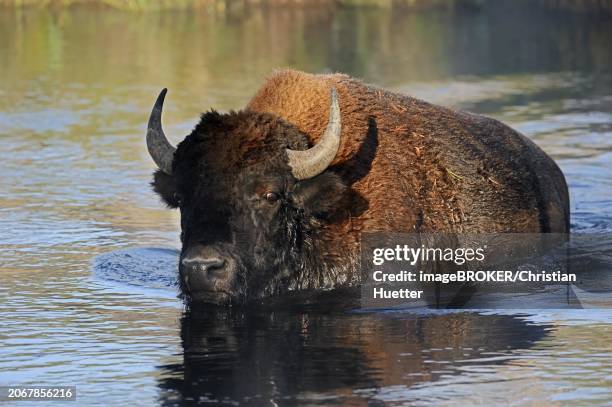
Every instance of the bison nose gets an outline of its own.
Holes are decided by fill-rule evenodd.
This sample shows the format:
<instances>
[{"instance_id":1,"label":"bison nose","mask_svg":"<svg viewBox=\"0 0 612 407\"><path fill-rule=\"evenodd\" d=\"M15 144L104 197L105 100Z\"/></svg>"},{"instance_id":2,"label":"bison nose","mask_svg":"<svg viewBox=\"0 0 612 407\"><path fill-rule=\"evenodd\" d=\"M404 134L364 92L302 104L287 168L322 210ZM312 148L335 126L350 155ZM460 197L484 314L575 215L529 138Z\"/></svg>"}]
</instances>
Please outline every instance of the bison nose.
<instances>
[{"instance_id":1,"label":"bison nose","mask_svg":"<svg viewBox=\"0 0 612 407\"><path fill-rule=\"evenodd\" d=\"M181 263L184 267L191 271L200 272L204 273L208 275L213 274L223 274L223 270L226 263L226 261L219 257L213 257L204 259L199 257L190 257L182 259Z\"/></svg>"},{"instance_id":2,"label":"bison nose","mask_svg":"<svg viewBox=\"0 0 612 407\"><path fill-rule=\"evenodd\" d=\"M184 249L180 262L179 269L180 276L182 283L182 288L192 301L214 303L219 304L228 300L235 293L234 285L237 273L236 261L230 255L223 255L221 251L216 247L211 245L194 245Z\"/></svg>"}]
</instances>

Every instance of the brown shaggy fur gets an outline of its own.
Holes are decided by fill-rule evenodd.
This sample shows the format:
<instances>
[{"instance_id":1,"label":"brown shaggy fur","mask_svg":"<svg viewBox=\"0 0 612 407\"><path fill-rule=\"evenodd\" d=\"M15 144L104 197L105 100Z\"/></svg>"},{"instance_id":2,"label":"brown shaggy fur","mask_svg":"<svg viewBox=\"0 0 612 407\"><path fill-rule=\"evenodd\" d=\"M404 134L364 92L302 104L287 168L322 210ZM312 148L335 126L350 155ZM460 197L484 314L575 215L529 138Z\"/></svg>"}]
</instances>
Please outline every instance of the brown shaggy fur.
<instances>
[{"instance_id":1,"label":"brown shaggy fur","mask_svg":"<svg viewBox=\"0 0 612 407\"><path fill-rule=\"evenodd\" d=\"M313 75L291 70L282 70L274 73L248 104L250 110L275 114L294 124L315 142L323 133L328 117L330 88L334 86L338 91L342 120L342 134L340 151L332 165L344 179L351 179L351 187L364 199L351 207L367 206L358 214L353 213L340 224L331 226L340 229L328 236L332 241L339 238L350 246L358 244L359 232L376 231L440 231L474 233L512 232L517 233L548 232L566 233L569 229L569 196L564 176L554 161L530 140L497 120L434 105L417 99L376 88L342 74ZM330 255L342 256L337 252Z\"/></svg>"}]
</instances>

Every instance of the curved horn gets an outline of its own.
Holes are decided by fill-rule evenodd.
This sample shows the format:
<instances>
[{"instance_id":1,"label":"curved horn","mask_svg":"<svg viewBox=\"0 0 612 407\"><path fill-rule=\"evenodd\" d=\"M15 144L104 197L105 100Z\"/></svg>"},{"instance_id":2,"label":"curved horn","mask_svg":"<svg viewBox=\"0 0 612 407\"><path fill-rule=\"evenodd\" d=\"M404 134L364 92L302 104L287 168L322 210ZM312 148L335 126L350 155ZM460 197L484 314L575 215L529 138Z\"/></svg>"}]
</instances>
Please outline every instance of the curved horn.
<instances>
[{"instance_id":1,"label":"curved horn","mask_svg":"<svg viewBox=\"0 0 612 407\"><path fill-rule=\"evenodd\" d=\"M340 145L341 125L341 120L337 94L336 89L332 87L331 94L331 104L330 108L329 119L325 133L316 145L307 150L299 151L287 149L288 161L294 177L299 180L311 178L323 172L331 163L334 159L338 151Z\"/></svg>"},{"instance_id":2,"label":"curved horn","mask_svg":"<svg viewBox=\"0 0 612 407\"><path fill-rule=\"evenodd\" d=\"M148 151L156 165L166 174L172 175L172 163L176 149L170 143L166 137L162 128L161 117L165 97L167 90L165 87L160 93L155 103L149 118L146 140Z\"/></svg>"}]
</instances>

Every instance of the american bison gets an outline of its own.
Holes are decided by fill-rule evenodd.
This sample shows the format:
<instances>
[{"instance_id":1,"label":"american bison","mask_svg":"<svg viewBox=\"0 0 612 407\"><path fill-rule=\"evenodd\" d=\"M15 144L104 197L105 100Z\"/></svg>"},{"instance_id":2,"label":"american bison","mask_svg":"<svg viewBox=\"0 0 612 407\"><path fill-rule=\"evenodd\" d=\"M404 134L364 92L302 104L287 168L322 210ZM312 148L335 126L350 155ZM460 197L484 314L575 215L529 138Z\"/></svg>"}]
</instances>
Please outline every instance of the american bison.
<instances>
[{"instance_id":1,"label":"american bison","mask_svg":"<svg viewBox=\"0 0 612 407\"><path fill-rule=\"evenodd\" d=\"M497 120L433 105L417 99L376 88L342 74L315 75L289 70L274 72L244 110L223 114L213 111L203 114L195 129L175 148L169 143L162 130L161 119L165 90L158 97L149 120L146 144L157 167L152 186L169 207L181 209L182 247L179 266L181 290L188 300L220 304L237 303L294 290L331 288L359 284L360 274L358 269L360 233L377 231L475 233L510 233L569 232L569 198L564 176L553 160L530 140Z\"/></svg>"}]
</instances>

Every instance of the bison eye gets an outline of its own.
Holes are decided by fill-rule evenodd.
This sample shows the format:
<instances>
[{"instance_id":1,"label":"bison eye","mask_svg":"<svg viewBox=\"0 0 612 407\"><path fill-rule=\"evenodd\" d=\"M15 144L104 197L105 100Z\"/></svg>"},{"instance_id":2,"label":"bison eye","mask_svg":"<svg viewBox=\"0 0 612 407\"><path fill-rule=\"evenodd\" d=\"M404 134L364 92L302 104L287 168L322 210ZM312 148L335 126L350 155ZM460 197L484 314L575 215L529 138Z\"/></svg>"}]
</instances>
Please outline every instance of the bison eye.
<instances>
[{"instance_id":1,"label":"bison eye","mask_svg":"<svg viewBox=\"0 0 612 407\"><path fill-rule=\"evenodd\" d=\"M265 192L263 196L266 201L270 203L275 203L280 198L279 194L278 194L274 192Z\"/></svg>"}]
</instances>

